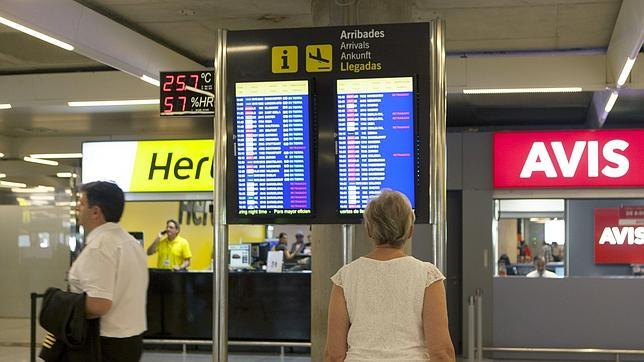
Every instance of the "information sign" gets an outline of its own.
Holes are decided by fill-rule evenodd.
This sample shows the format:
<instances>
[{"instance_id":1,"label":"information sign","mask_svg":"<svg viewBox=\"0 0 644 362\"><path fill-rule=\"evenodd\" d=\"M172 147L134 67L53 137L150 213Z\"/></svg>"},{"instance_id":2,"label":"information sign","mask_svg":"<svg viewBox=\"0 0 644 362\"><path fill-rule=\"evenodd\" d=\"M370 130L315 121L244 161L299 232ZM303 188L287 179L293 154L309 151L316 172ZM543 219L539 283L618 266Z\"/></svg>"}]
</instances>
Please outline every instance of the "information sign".
<instances>
[{"instance_id":1,"label":"information sign","mask_svg":"<svg viewBox=\"0 0 644 362\"><path fill-rule=\"evenodd\" d=\"M430 23L411 23L407 24L376 24L311 28L230 31L226 33L225 93L227 135L226 204L227 222L231 224L287 224L300 222L293 217L305 216L307 224L356 224L361 222L363 210L369 198L385 187L403 192L414 206L417 223L427 223L429 219L429 163L431 92L430 65ZM289 123L281 124L280 107L268 123L255 122L250 129L244 117L249 102L263 102L267 96L293 103L282 90L242 96L240 85L259 84L263 87L294 81L308 81L308 92L295 94L302 99L303 120L288 119ZM301 122L302 134L284 136L281 131L294 127L293 122ZM293 149L289 137L301 137L303 149ZM299 151L285 163L285 152ZM267 180L262 182L257 170L263 170ZM252 104L254 112L265 109ZM250 100L255 96L261 96L263 100ZM259 124L268 128L260 132ZM263 152L263 159L258 158L258 152Z\"/></svg>"}]
</instances>

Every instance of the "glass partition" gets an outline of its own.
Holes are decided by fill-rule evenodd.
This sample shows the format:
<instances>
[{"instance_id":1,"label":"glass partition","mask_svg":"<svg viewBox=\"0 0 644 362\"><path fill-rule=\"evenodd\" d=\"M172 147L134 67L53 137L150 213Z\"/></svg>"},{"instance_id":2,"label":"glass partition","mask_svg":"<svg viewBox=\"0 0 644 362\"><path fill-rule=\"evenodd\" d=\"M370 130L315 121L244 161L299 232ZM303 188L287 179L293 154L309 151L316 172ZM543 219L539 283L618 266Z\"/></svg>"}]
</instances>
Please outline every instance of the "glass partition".
<instances>
[{"instance_id":1,"label":"glass partition","mask_svg":"<svg viewBox=\"0 0 644 362\"><path fill-rule=\"evenodd\" d=\"M516 199L512 200L495 200L496 216L494 222L493 236L495 245L495 254L497 262L495 268L495 276L559 277L564 277L566 273L565 257L567 241L566 234L566 222L564 217L565 203L563 199Z\"/></svg>"}]
</instances>

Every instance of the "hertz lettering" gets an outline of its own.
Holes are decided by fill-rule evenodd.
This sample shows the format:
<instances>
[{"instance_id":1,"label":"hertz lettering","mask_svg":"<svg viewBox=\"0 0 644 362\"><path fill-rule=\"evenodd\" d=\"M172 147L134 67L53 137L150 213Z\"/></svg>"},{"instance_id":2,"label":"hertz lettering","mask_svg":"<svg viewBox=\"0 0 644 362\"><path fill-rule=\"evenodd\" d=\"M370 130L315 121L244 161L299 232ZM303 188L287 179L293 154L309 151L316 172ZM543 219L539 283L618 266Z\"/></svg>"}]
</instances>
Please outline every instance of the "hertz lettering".
<instances>
[{"instance_id":1,"label":"hertz lettering","mask_svg":"<svg viewBox=\"0 0 644 362\"><path fill-rule=\"evenodd\" d=\"M153 153L149 169L148 180L152 180L158 174L163 174L163 179L168 181L171 169L176 179L183 180L191 178L197 180L201 178L203 169L205 169L204 165L208 166L207 164L209 161L210 171L210 177L213 178L213 165L212 158L207 156L201 157L196 163L190 158L186 157L178 158L173 166L173 153L171 152L167 154L165 161L157 160L158 153Z\"/></svg>"}]
</instances>

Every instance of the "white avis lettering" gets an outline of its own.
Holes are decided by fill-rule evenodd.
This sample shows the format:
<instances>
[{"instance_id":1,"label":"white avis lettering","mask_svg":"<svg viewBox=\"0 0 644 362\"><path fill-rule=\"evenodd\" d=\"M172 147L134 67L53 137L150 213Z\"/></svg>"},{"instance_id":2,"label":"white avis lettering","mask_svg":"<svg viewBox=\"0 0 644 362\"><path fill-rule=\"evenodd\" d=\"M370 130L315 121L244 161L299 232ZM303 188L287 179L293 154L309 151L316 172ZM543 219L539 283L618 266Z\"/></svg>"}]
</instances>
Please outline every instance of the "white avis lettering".
<instances>
[{"instance_id":1,"label":"white avis lettering","mask_svg":"<svg viewBox=\"0 0 644 362\"><path fill-rule=\"evenodd\" d=\"M535 142L533 143L520 174L520 178L530 178L536 172L543 172L547 178L556 178L561 176L565 178L571 178L575 176L578 170L578 167L583 156L587 154L587 176L594 178L599 177L599 141L576 141L569 156L567 154L562 142L558 141L554 141L549 144L555 157L554 158L554 163L548 151L548 145L544 142ZM612 164L604 166L601 170L601 174L607 177L614 178L618 178L623 176L628 172L630 165L628 158L622 154L615 151L624 151L629 147L629 143L623 140L616 139L607 142L602 148L601 154L604 160ZM559 167L560 174L556 171L555 164Z\"/></svg>"},{"instance_id":2,"label":"white avis lettering","mask_svg":"<svg viewBox=\"0 0 644 362\"><path fill-rule=\"evenodd\" d=\"M600 245L608 244L613 245L621 245L625 244L632 245L644 245L644 227L605 227L602 232L599 242Z\"/></svg>"}]
</instances>

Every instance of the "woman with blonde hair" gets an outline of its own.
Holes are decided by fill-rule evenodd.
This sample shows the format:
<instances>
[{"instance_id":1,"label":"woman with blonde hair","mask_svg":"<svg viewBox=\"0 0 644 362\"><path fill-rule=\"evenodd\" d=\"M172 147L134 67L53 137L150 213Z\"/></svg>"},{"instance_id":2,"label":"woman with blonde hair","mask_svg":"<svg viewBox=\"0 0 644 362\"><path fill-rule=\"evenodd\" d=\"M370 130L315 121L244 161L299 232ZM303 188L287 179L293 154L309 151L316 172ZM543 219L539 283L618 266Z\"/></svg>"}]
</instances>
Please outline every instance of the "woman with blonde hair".
<instances>
[{"instance_id":1,"label":"woman with blonde hair","mask_svg":"<svg viewBox=\"0 0 644 362\"><path fill-rule=\"evenodd\" d=\"M445 278L435 266L405 254L402 247L412 236L415 217L408 199L399 191L384 190L369 202L364 213L364 226L369 237L375 244L373 251L343 267L331 278L333 285L329 306L327 341L324 361L455 361L455 354L449 333L445 293L443 282Z\"/></svg>"}]
</instances>

